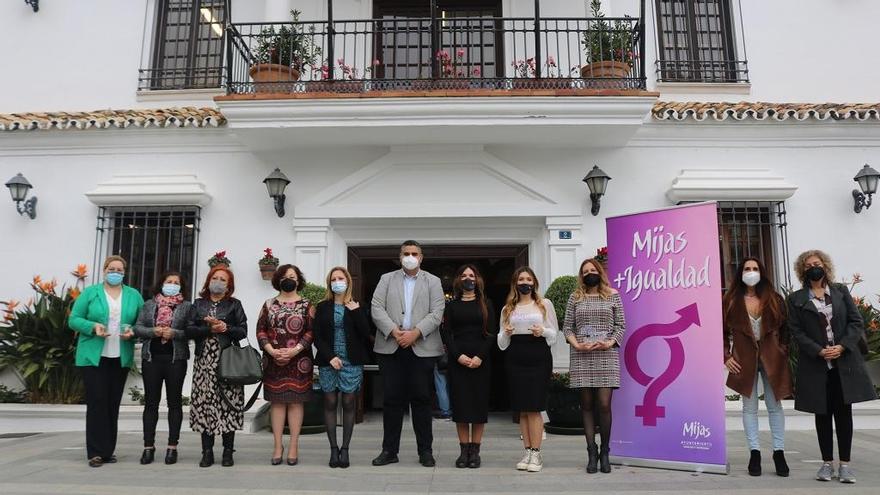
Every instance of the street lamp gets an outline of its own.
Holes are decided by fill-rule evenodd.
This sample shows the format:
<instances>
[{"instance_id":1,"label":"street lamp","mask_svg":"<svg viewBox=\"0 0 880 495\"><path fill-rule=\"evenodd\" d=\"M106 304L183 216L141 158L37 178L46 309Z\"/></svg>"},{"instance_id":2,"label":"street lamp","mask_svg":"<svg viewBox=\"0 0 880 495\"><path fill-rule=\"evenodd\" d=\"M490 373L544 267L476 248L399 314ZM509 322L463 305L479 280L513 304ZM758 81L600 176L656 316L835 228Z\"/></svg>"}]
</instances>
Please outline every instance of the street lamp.
<instances>
[{"instance_id":1,"label":"street lamp","mask_svg":"<svg viewBox=\"0 0 880 495\"><path fill-rule=\"evenodd\" d=\"M606 190L608 182L612 178L603 171L594 165L590 172L585 176L583 180L587 185L590 192L591 210L592 215L594 216L598 215L600 208L600 201Z\"/></svg>"},{"instance_id":2,"label":"street lamp","mask_svg":"<svg viewBox=\"0 0 880 495\"><path fill-rule=\"evenodd\" d=\"M5 184L10 191L12 198L16 205L16 209L20 215L26 215L33 220L36 216L35 208L37 201L37 197L33 196L29 199L25 200L29 190L33 187L21 173L20 172Z\"/></svg>"},{"instance_id":3,"label":"street lamp","mask_svg":"<svg viewBox=\"0 0 880 495\"><path fill-rule=\"evenodd\" d=\"M285 214L284 205L286 197L284 191L287 186L291 181L281 172L279 168L276 168L272 173L263 180L263 182L266 186L270 197L274 200L275 211L279 217L284 217Z\"/></svg>"},{"instance_id":4,"label":"street lamp","mask_svg":"<svg viewBox=\"0 0 880 495\"><path fill-rule=\"evenodd\" d=\"M865 163L864 167L856 175L853 180L857 182L861 191L853 189L852 194L854 201L854 209L855 213L860 213L864 207L865 210L870 207L872 203L872 195L876 193L878 186L878 180L880 180L880 173Z\"/></svg>"}]
</instances>

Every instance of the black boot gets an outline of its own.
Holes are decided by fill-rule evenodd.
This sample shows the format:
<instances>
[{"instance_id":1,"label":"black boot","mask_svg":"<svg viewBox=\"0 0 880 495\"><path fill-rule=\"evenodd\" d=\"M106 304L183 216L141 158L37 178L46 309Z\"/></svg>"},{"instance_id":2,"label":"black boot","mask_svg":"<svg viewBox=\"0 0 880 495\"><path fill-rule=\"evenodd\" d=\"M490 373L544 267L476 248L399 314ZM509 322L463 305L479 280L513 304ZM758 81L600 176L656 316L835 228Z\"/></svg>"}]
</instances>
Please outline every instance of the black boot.
<instances>
[{"instance_id":1,"label":"black boot","mask_svg":"<svg viewBox=\"0 0 880 495\"><path fill-rule=\"evenodd\" d=\"M605 473L610 473L611 469L609 457L609 447L604 445L600 450L599 456L600 472Z\"/></svg>"},{"instance_id":2,"label":"black boot","mask_svg":"<svg viewBox=\"0 0 880 495\"><path fill-rule=\"evenodd\" d=\"M586 472L592 474L598 472L598 446L595 444L591 445L588 445L588 460L586 468Z\"/></svg>"},{"instance_id":3,"label":"black boot","mask_svg":"<svg viewBox=\"0 0 880 495\"><path fill-rule=\"evenodd\" d=\"M340 450L336 447L331 447L331 450L329 463L329 467L336 468L340 466L339 454Z\"/></svg>"},{"instance_id":4,"label":"black boot","mask_svg":"<svg viewBox=\"0 0 880 495\"><path fill-rule=\"evenodd\" d=\"M773 458L775 466L776 474L782 477L788 477L790 473L789 467L786 462L783 450L775 450L773 454Z\"/></svg>"},{"instance_id":5,"label":"black boot","mask_svg":"<svg viewBox=\"0 0 880 495\"><path fill-rule=\"evenodd\" d=\"M202 457L199 466L204 468L213 465L214 461L213 447L214 445L214 436L210 434L202 433L201 437L202 445Z\"/></svg>"},{"instance_id":6,"label":"black boot","mask_svg":"<svg viewBox=\"0 0 880 495\"><path fill-rule=\"evenodd\" d=\"M140 459L140 464L145 465L150 464L154 461L155 451L155 447L148 447L143 450L142 455Z\"/></svg>"},{"instance_id":7,"label":"black boot","mask_svg":"<svg viewBox=\"0 0 880 495\"><path fill-rule=\"evenodd\" d=\"M225 467L233 466L234 464L233 456L234 448L234 443L235 431L230 431L232 432L223 433L222 437L223 441L223 451L221 465Z\"/></svg>"},{"instance_id":8,"label":"black boot","mask_svg":"<svg viewBox=\"0 0 880 495\"><path fill-rule=\"evenodd\" d=\"M748 464L748 471L749 475L754 476L759 476L762 474L761 463L761 454L759 450L751 450L749 463Z\"/></svg>"},{"instance_id":9,"label":"black boot","mask_svg":"<svg viewBox=\"0 0 880 495\"><path fill-rule=\"evenodd\" d=\"M455 468L466 468L468 463L470 452L470 443L460 443L460 456L456 459L455 464Z\"/></svg>"},{"instance_id":10,"label":"black boot","mask_svg":"<svg viewBox=\"0 0 880 495\"><path fill-rule=\"evenodd\" d=\"M477 443L471 443L471 448L467 468L479 468L481 465L480 450L481 444Z\"/></svg>"}]
</instances>

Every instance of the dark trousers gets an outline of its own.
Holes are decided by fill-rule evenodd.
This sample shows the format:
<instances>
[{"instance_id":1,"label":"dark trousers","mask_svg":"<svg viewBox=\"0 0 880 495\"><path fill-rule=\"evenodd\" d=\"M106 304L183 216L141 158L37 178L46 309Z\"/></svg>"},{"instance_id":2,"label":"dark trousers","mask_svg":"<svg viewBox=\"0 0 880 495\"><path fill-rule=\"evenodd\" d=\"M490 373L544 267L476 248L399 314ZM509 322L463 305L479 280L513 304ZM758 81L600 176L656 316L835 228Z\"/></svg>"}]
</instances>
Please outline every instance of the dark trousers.
<instances>
[{"instance_id":1,"label":"dark trousers","mask_svg":"<svg viewBox=\"0 0 880 495\"><path fill-rule=\"evenodd\" d=\"M829 462L833 460L833 434L832 419L836 427L839 453L839 460L845 462L850 461L853 432L852 406L844 403L840 376L837 368L828 369L826 390L827 414L815 414L815 425L821 453L823 460Z\"/></svg>"},{"instance_id":2,"label":"dark trousers","mask_svg":"<svg viewBox=\"0 0 880 495\"><path fill-rule=\"evenodd\" d=\"M418 453L432 453L431 385L433 380L433 370L436 358L424 358L416 356L412 349L399 349L392 355L378 355L378 360L383 380L383 425L384 429L382 450L394 454L399 452L400 441L403 417L408 407L411 407L412 422L416 437Z\"/></svg>"},{"instance_id":3,"label":"dark trousers","mask_svg":"<svg viewBox=\"0 0 880 495\"><path fill-rule=\"evenodd\" d=\"M142 374L145 392L145 406L143 414L144 447L154 447L156 430L159 417L159 406L163 382L165 385L169 427L168 445L175 447L178 443L183 416L182 407L182 390L187 371L187 361L183 360L172 362L170 355L157 355L149 362L143 361Z\"/></svg>"},{"instance_id":4,"label":"dark trousers","mask_svg":"<svg viewBox=\"0 0 880 495\"><path fill-rule=\"evenodd\" d=\"M87 458L100 457L106 459L110 458L115 452L117 438L119 410L125 383L129 369L121 367L120 359L101 357L98 367L88 366L80 367L85 387L87 409L86 426L86 438Z\"/></svg>"}]
</instances>

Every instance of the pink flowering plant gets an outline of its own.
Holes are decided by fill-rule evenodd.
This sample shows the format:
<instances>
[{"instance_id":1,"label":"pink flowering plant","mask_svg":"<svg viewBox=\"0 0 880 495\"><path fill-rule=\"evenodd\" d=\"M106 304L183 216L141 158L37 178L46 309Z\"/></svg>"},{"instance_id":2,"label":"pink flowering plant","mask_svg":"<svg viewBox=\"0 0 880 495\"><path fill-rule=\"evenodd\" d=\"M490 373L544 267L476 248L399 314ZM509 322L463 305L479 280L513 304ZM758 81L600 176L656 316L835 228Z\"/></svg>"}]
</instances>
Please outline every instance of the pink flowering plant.
<instances>
[{"instance_id":1,"label":"pink flowering plant","mask_svg":"<svg viewBox=\"0 0 880 495\"><path fill-rule=\"evenodd\" d=\"M463 78L471 76L477 78L482 77L481 68L477 66L468 70L468 63L465 59L466 52L464 48L459 48L454 52L454 56L448 51L444 49L438 50L435 56L440 65L440 73L442 78Z\"/></svg>"},{"instance_id":2,"label":"pink flowering plant","mask_svg":"<svg viewBox=\"0 0 880 495\"><path fill-rule=\"evenodd\" d=\"M366 79L369 74L372 74L381 63L378 59L373 60L370 67L366 67L362 71L357 69L354 65L347 64L344 58L338 58L334 67L334 78L337 80L355 80ZM330 80L330 69L329 65L326 61L321 67L317 67L312 71L322 80Z\"/></svg>"},{"instance_id":3,"label":"pink flowering plant","mask_svg":"<svg viewBox=\"0 0 880 495\"><path fill-rule=\"evenodd\" d=\"M519 59L511 62L516 78L532 78L536 77L537 70L537 60L533 57L525 59ZM542 67L542 77L559 77L559 72L556 60L553 55L549 55Z\"/></svg>"}]
</instances>

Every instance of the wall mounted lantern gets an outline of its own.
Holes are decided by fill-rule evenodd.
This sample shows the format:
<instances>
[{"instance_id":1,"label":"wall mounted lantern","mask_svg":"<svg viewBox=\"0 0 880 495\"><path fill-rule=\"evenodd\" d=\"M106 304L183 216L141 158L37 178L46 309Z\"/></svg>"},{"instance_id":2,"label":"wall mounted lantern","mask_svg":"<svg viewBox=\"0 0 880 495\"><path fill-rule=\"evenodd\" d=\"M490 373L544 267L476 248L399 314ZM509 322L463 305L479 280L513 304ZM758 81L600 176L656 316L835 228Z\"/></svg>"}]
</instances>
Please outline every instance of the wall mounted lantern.
<instances>
[{"instance_id":1,"label":"wall mounted lantern","mask_svg":"<svg viewBox=\"0 0 880 495\"><path fill-rule=\"evenodd\" d=\"M880 180L880 172L865 164L863 168L856 175L853 180L857 182L861 191L853 189L852 194L854 201L854 209L855 213L859 213L864 209L870 208L872 201L872 196L877 192L878 186L878 180Z\"/></svg>"},{"instance_id":2,"label":"wall mounted lantern","mask_svg":"<svg viewBox=\"0 0 880 495\"><path fill-rule=\"evenodd\" d=\"M36 209L37 197L33 196L29 199L25 200L29 190L33 187L20 172L17 175L4 184L10 191L12 198L16 205L16 209L20 215L26 215L33 220L36 216Z\"/></svg>"},{"instance_id":3,"label":"wall mounted lantern","mask_svg":"<svg viewBox=\"0 0 880 495\"><path fill-rule=\"evenodd\" d=\"M590 172L585 176L583 180L587 185L590 191L591 211L592 215L594 216L598 215L600 208L600 201L606 190L608 182L612 178L603 171L594 165Z\"/></svg>"},{"instance_id":4,"label":"wall mounted lantern","mask_svg":"<svg viewBox=\"0 0 880 495\"><path fill-rule=\"evenodd\" d=\"M266 186L270 197L274 200L275 211L279 217L284 217L285 214L284 205L286 197L284 191L287 186L291 181L281 172L279 168L276 168L272 173L263 180L263 182Z\"/></svg>"}]
</instances>

